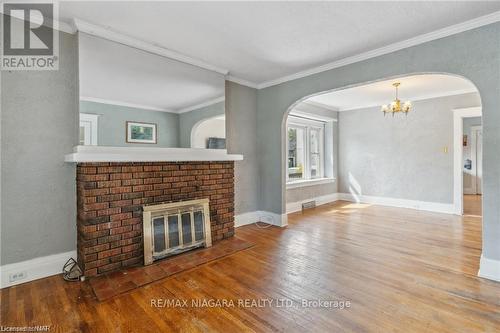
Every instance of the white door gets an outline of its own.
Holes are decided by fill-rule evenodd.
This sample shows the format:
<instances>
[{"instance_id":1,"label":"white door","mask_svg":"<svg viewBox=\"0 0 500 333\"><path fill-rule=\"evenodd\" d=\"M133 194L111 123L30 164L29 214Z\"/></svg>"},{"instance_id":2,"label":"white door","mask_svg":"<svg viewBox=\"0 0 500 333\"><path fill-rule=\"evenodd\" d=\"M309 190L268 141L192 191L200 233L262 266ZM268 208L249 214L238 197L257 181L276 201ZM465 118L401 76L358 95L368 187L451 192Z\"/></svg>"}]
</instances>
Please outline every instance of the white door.
<instances>
[{"instance_id":1,"label":"white door","mask_svg":"<svg viewBox=\"0 0 500 333\"><path fill-rule=\"evenodd\" d=\"M79 145L97 145L98 137L98 115L90 114L80 113L80 126L79 141Z\"/></svg>"},{"instance_id":2,"label":"white door","mask_svg":"<svg viewBox=\"0 0 500 333\"><path fill-rule=\"evenodd\" d=\"M476 193L478 194L482 194L482 130L477 130L476 133L476 175L475 179L476 183Z\"/></svg>"}]
</instances>

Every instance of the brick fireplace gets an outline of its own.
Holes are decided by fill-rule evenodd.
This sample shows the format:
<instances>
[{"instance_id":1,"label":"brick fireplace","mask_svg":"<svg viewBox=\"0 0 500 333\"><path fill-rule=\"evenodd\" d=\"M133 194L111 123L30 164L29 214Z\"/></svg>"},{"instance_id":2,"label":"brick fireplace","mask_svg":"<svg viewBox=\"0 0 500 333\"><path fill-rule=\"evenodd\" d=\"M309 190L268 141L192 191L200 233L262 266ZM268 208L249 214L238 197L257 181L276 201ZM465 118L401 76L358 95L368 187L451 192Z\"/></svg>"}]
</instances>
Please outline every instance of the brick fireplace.
<instances>
[{"instance_id":1,"label":"brick fireplace","mask_svg":"<svg viewBox=\"0 0 500 333\"><path fill-rule=\"evenodd\" d=\"M209 199L212 243L234 235L234 161L197 161L197 162L86 162L77 164L77 227L78 231L77 244L78 262L86 276L92 276L130 266L143 264L143 237L142 214L144 205L207 198Z\"/></svg>"}]
</instances>

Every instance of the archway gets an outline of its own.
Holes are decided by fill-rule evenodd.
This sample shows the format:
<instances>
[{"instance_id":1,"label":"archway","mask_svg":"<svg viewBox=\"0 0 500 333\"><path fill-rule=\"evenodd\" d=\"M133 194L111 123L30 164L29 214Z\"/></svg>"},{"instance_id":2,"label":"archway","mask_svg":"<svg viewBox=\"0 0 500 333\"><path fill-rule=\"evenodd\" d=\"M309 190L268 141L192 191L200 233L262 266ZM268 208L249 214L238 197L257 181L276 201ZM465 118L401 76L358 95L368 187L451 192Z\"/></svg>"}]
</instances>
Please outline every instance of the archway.
<instances>
[{"instance_id":1,"label":"archway","mask_svg":"<svg viewBox=\"0 0 500 333\"><path fill-rule=\"evenodd\" d=\"M225 115L218 115L212 117L206 118L199 121L192 127L191 131L190 140L190 144L191 148L208 148L208 144L212 145L211 148L225 148L225 140L226 136L225 123ZM210 143L206 140L213 139Z\"/></svg>"},{"instance_id":2,"label":"archway","mask_svg":"<svg viewBox=\"0 0 500 333\"><path fill-rule=\"evenodd\" d=\"M471 104L461 101L449 110L450 114L449 121L446 128L448 134L443 138L439 138L443 141L440 153L435 152L436 158L442 160L443 165L449 162L450 166L444 178L442 172L435 172L437 178L433 181L429 175L422 176L423 182L427 181L430 188L440 182L446 195L429 200L410 194L406 197L402 195L388 198L386 194L378 195L363 195L359 193L352 193L354 187L358 187L360 192L362 188L354 175L349 173L349 180L343 183L356 183L356 186L350 185L349 189L339 189L339 195L325 195L324 190L315 192L319 193L316 198L319 204L337 200L340 196L349 199L346 195L354 195L357 201L363 200L381 204L461 215L463 207L462 202L463 195L462 174L462 122L453 121L453 110L464 106L478 106L479 114L481 102L477 88L472 82L460 76L441 73L413 73L409 75L402 75L351 85L341 88L314 93L301 98L289 107L283 117L281 127L282 146L281 159L281 166L283 171L282 184L282 195L285 200L286 212L300 209L300 202L290 202L287 196L297 184L291 183L286 164L289 160L287 146L288 139L286 133L291 129L287 127L287 119L305 104L312 104L321 105L319 96L336 96L344 99L341 104L348 105L346 101L347 92L374 93L365 87L369 87L375 91L375 95L379 94L380 87L384 85L388 87L387 91L391 92L391 83L401 81L407 90L411 89L418 91L418 95L412 95L412 100L419 101L437 97L452 96L468 93L477 95L476 101ZM411 174L413 165L409 165L403 174ZM424 80L432 80L435 87L429 87L429 81L421 87ZM309 196L306 201L311 199L311 187L306 191L301 191ZM426 89L432 92L437 88L443 90L430 96ZM335 105L322 105L327 108L335 109ZM413 174L419 174L418 169L414 168ZM382 100L389 102L389 98L385 96ZM334 177L338 184L341 177ZM432 156L427 156L432 164ZM392 173L393 179L399 176ZM438 154L447 154L444 158ZM342 175L343 179L347 179L347 175ZM441 85L448 85L445 90ZM377 113L381 118L383 118L382 113ZM379 166L384 172L384 165ZM393 188L387 192L394 193ZM379 106L385 103L380 101ZM450 178L445 181L446 176ZM325 157L328 157L325 150ZM360 103L357 99L356 103Z\"/></svg>"}]
</instances>

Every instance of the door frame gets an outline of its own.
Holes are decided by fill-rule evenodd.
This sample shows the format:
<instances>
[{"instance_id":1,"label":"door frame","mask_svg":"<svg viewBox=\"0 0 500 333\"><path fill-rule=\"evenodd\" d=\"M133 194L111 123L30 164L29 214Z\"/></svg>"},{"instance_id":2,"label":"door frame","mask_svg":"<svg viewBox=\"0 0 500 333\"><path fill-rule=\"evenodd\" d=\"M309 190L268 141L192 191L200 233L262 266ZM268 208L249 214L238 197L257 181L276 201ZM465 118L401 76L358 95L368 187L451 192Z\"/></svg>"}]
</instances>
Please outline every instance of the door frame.
<instances>
[{"instance_id":1,"label":"door frame","mask_svg":"<svg viewBox=\"0 0 500 333\"><path fill-rule=\"evenodd\" d=\"M478 132L482 132L482 128L481 124L476 126L471 126L471 157L473 157L473 164L472 162L474 176L474 180L471 185L472 185L472 191L474 194L478 194L478 188L477 184L478 176L478 171L477 164L478 166L477 147L477 138ZM482 185L481 187L481 193L482 191Z\"/></svg>"},{"instance_id":2,"label":"door frame","mask_svg":"<svg viewBox=\"0 0 500 333\"><path fill-rule=\"evenodd\" d=\"M87 142L86 145L98 145L98 121L99 115L95 114L81 113L79 115L79 127L81 127L83 122L89 125L90 132L90 136L86 138Z\"/></svg>"},{"instance_id":3,"label":"door frame","mask_svg":"<svg viewBox=\"0 0 500 333\"><path fill-rule=\"evenodd\" d=\"M453 197L454 213L457 215L463 215L463 119L473 117L482 117L482 107L472 107L470 108L461 108L453 110L454 154L454 176Z\"/></svg>"}]
</instances>

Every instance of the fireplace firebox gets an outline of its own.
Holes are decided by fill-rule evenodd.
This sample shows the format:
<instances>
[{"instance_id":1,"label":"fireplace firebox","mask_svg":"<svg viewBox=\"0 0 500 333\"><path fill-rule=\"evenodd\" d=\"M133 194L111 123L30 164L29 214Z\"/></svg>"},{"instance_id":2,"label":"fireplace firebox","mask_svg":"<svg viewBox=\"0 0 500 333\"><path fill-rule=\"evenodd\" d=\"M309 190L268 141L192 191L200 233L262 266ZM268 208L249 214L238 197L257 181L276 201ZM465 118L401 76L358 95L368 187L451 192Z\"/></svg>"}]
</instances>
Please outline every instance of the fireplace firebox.
<instances>
[{"instance_id":1,"label":"fireplace firebox","mask_svg":"<svg viewBox=\"0 0 500 333\"><path fill-rule=\"evenodd\" d=\"M209 199L192 200L165 204L147 206L143 207L144 265L150 264L154 261L199 247L209 247L212 245L211 238L211 232L209 208Z\"/></svg>"}]
</instances>

